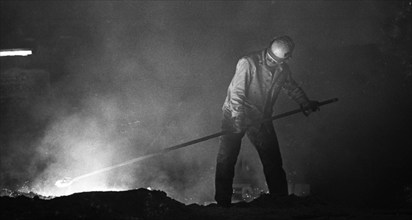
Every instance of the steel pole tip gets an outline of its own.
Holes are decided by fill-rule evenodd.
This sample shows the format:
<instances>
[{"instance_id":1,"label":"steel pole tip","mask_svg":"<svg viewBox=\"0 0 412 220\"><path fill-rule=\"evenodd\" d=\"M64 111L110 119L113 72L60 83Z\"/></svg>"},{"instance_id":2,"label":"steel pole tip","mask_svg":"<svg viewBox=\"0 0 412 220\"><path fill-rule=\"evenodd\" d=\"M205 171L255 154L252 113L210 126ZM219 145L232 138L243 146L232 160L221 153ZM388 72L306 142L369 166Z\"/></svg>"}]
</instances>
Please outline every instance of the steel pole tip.
<instances>
[{"instance_id":1,"label":"steel pole tip","mask_svg":"<svg viewBox=\"0 0 412 220\"><path fill-rule=\"evenodd\" d=\"M72 184L74 180L73 179L69 177L66 177L60 180L56 181L55 185L60 188L66 187Z\"/></svg>"}]
</instances>

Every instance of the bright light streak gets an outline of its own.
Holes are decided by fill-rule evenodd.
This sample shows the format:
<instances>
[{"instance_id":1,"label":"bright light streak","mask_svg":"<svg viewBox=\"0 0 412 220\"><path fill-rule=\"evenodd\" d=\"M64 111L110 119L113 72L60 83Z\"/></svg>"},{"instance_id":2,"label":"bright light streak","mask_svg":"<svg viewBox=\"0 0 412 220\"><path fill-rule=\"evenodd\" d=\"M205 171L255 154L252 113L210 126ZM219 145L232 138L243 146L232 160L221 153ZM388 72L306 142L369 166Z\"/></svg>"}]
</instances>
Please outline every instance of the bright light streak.
<instances>
[{"instance_id":1,"label":"bright light streak","mask_svg":"<svg viewBox=\"0 0 412 220\"><path fill-rule=\"evenodd\" d=\"M159 153L154 153L143 156L138 157L119 164L118 164L108 167L91 172L74 178L66 177L60 180L56 181L55 185L60 188L70 186L72 183L85 178L88 177L104 172L120 167L134 163L157 155L161 153L162 152L157 152Z\"/></svg>"},{"instance_id":2,"label":"bright light streak","mask_svg":"<svg viewBox=\"0 0 412 220\"><path fill-rule=\"evenodd\" d=\"M8 49L4 50L0 50L0 57L11 56L27 56L32 54L32 50L28 49Z\"/></svg>"}]
</instances>

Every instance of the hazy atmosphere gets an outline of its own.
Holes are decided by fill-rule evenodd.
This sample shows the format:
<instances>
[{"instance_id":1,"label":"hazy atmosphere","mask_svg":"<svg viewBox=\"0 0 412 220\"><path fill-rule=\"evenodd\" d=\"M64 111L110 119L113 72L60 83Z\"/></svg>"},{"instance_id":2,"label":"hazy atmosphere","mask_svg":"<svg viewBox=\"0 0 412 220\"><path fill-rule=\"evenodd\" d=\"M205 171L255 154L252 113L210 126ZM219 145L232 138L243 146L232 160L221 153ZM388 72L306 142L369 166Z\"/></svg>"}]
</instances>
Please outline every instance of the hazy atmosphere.
<instances>
[{"instance_id":1,"label":"hazy atmosphere","mask_svg":"<svg viewBox=\"0 0 412 220\"><path fill-rule=\"evenodd\" d=\"M73 178L127 161L167 147L220 131L222 105L238 59L247 54L266 48L273 37L286 34L295 39L296 47L290 65L294 78L312 99L321 101L337 97L340 101L321 107L320 111L306 117L302 114L274 121L289 183L310 185L310 193L338 202L372 202L378 200L395 201L412 189L412 148L411 133L412 99L411 44L411 1L146 1L1 1L0 49L21 48L33 48L33 55L25 57L0 57L1 116L0 155L0 188L52 196L64 195L85 191L108 190L123 190L148 187L165 191L171 197L186 204L212 202L214 193L214 176L218 146L217 138L175 151L129 164L80 179L68 187L57 188L55 182L64 178ZM244 141L239 159L247 166L247 178L257 189L267 190L259 158L249 141ZM274 108L277 114L300 107L285 94L281 94Z\"/></svg>"}]
</instances>

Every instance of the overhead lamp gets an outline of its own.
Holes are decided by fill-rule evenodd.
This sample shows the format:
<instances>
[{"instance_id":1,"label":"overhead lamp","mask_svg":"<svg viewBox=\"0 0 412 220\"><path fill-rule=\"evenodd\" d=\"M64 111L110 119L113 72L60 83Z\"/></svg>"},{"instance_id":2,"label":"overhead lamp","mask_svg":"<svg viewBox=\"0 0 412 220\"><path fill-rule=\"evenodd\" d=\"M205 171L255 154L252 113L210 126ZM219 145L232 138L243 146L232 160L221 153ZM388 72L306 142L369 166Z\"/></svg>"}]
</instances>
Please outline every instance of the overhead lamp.
<instances>
[{"instance_id":1,"label":"overhead lamp","mask_svg":"<svg viewBox=\"0 0 412 220\"><path fill-rule=\"evenodd\" d=\"M15 56L27 56L32 54L32 50L30 49L17 48L15 49L1 49L0 52L0 57Z\"/></svg>"}]
</instances>

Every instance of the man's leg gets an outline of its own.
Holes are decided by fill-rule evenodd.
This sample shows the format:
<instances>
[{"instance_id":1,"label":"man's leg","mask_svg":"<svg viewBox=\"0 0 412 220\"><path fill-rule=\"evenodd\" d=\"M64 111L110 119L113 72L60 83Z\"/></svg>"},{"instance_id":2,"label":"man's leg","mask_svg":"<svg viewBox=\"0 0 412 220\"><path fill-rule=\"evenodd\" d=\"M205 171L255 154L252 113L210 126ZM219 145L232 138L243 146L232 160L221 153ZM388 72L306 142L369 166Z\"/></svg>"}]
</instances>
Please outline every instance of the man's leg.
<instances>
[{"instance_id":1,"label":"man's leg","mask_svg":"<svg viewBox=\"0 0 412 220\"><path fill-rule=\"evenodd\" d=\"M219 205L226 206L230 206L231 202L233 188L232 190L233 179L234 177L235 166L240 149L241 144L241 140L244 135L243 133L241 134L231 134L225 135L220 138L220 146L219 151L217 157L216 174L215 179L215 199ZM225 123L222 126L223 130L225 127Z\"/></svg>"},{"instance_id":2,"label":"man's leg","mask_svg":"<svg viewBox=\"0 0 412 220\"><path fill-rule=\"evenodd\" d=\"M286 176L285 172L282 166L282 160L278 142L276 134L272 124L271 123L263 125L258 129L250 129L247 134L249 138L257 150L262 163L266 180L269 190L270 194L274 196L279 196L288 195L288 190Z\"/></svg>"}]
</instances>

